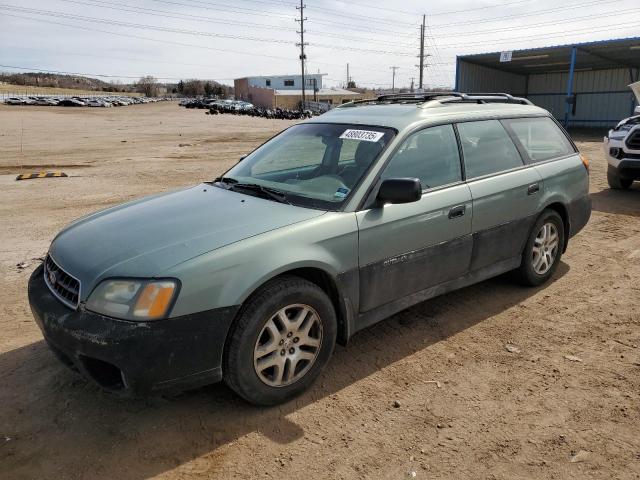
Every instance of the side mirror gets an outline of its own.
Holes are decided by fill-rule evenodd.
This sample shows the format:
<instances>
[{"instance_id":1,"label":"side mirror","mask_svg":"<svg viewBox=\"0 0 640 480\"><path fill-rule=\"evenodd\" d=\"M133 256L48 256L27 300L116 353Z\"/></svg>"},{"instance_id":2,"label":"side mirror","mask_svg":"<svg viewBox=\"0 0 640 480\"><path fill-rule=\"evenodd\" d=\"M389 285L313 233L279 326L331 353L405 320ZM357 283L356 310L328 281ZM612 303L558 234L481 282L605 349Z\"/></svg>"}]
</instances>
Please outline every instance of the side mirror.
<instances>
[{"instance_id":1,"label":"side mirror","mask_svg":"<svg viewBox=\"0 0 640 480\"><path fill-rule=\"evenodd\" d=\"M420 180L416 178L390 178L382 181L376 199L379 206L387 203L396 204L410 203L420 200L422 195L422 188Z\"/></svg>"}]
</instances>

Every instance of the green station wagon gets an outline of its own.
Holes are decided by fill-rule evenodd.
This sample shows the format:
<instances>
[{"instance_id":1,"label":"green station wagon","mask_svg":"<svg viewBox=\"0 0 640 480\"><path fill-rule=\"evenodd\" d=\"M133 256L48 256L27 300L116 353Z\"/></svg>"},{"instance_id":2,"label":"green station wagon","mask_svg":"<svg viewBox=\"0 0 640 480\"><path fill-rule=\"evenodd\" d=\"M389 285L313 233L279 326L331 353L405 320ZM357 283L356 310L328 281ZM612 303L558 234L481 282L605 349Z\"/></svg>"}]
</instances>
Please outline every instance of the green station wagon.
<instances>
[{"instance_id":1,"label":"green station wagon","mask_svg":"<svg viewBox=\"0 0 640 480\"><path fill-rule=\"evenodd\" d=\"M140 395L190 388L223 380L245 400L264 405L280 403L308 388L329 360L336 342L343 344L356 332L414 304L509 271L527 285L541 285L553 275L570 238L586 225L592 211L588 191L588 166L569 137L548 112L507 94L434 93L384 96L374 100L351 103L287 129L265 143L216 180L178 191L156 195L97 212L72 223L54 238L44 264L36 269L29 280L29 300L36 320L53 352L65 363L109 391Z\"/></svg>"}]
</instances>

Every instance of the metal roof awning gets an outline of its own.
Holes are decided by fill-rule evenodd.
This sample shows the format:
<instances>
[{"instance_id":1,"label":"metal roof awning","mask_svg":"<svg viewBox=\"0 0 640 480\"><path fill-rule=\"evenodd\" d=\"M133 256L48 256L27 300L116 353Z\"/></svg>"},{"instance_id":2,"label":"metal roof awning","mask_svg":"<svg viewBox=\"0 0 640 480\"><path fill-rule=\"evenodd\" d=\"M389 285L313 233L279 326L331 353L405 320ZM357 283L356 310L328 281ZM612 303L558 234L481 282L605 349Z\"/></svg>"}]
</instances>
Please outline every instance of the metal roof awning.
<instances>
[{"instance_id":1,"label":"metal roof awning","mask_svg":"<svg viewBox=\"0 0 640 480\"><path fill-rule=\"evenodd\" d=\"M518 50L512 50L510 61L501 61L501 52L457 56L458 60L516 74L525 75L542 73L570 71L572 50L576 48L575 71L596 70L618 68L640 68L640 37L630 38L582 43Z\"/></svg>"}]
</instances>

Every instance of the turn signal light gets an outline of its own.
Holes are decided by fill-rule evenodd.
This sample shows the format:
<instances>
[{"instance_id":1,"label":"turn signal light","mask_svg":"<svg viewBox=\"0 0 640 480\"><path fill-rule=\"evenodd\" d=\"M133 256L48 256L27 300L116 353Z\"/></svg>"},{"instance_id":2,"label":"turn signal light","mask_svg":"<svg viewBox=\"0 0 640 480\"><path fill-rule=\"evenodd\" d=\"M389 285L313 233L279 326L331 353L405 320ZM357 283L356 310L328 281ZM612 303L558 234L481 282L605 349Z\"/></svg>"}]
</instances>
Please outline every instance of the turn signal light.
<instances>
[{"instance_id":1,"label":"turn signal light","mask_svg":"<svg viewBox=\"0 0 640 480\"><path fill-rule=\"evenodd\" d=\"M175 283L171 282L158 282L152 283L145 286L138 299L134 308L134 315L137 317L145 317L151 319L160 318L166 313L172 300L175 287Z\"/></svg>"},{"instance_id":2,"label":"turn signal light","mask_svg":"<svg viewBox=\"0 0 640 480\"><path fill-rule=\"evenodd\" d=\"M590 165L590 163L588 159L584 154L580 154L580 157L583 164L588 173L589 173Z\"/></svg>"}]
</instances>

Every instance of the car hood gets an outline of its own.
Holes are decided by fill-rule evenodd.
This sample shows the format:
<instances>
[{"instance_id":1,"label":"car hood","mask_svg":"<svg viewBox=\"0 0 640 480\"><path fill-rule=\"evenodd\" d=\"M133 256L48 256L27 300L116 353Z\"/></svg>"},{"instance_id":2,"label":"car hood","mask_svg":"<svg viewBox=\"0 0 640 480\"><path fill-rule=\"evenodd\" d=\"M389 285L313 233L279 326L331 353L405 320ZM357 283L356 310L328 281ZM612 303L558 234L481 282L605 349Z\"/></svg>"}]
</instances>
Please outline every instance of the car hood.
<instances>
[{"instance_id":1,"label":"car hood","mask_svg":"<svg viewBox=\"0 0 640 480\"><path fill-rule=\"evenodd\" d=\"M63 230L53 241L49 252L58 265L81 282L81 299L85 300L90 291L103 278L117 276L148 277L159 276L168 268L202 254L256 235L323 215L324 211L293 206L230 191L206 183L187 189L145 198L95 213L76 221Z\"/></svg>"}]
</instances>

